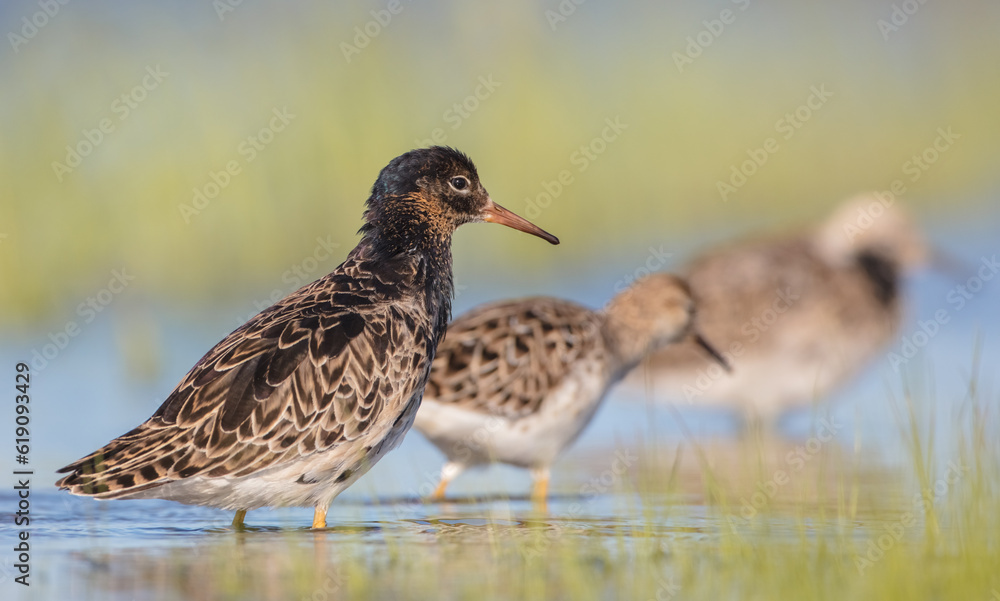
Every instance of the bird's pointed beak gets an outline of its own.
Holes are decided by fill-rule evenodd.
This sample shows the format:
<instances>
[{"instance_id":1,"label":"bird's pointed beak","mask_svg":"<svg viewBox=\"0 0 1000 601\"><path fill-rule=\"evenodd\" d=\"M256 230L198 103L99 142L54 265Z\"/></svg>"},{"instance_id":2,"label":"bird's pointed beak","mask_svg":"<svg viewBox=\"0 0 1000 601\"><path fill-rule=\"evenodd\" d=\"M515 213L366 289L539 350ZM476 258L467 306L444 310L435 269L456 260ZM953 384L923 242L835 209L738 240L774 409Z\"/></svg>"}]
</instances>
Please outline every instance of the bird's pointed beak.
<instances>
[{"instance_id":1,"label":"bird's pointed beak","mask_svg":"<svg viewBox=\"0 0 1000 601\"><path fill-rule=\"evenodd\" d=\"M732 367L723 355L716 350L700 333L694 333L691 338L694 343L702 349L713 359L717 362L728 372L732 373Z\"/></svg>"},{"instance_id":2,"label":"bird's pointed beak","mask_svg":"<svg viewBox=\"0 0 1000 601\"><path fill-rule=\"evenodd\" d=\"M543 239L554 245L559 244L559 239L525 219L490 200L482 214L483 220L487 222L500 224L534 235Z\"/></svg>"}]
</instances>

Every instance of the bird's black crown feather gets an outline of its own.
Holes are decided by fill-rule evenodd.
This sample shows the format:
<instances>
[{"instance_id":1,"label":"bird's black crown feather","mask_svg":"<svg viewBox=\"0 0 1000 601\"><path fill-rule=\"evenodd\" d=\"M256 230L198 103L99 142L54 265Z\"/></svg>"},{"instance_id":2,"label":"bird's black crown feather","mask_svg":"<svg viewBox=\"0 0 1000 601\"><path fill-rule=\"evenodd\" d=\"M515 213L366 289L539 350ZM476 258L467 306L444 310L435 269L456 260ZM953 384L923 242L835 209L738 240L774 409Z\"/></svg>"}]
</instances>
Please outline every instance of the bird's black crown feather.
<instances>
[{"instance_id":1,"label":"bird's black crown feather","mask_svg":"<svg viewBox=\"0 0 1000 601\"><path fill-rule=\"evenodd\" d=\"M478 180L478 173L472 160L464 153L454 148L443 146L432 147L412 150L397 157L382 169L373 187L367 203L369 209L378 204L379 200L388 197L412 194L419 190L417 183L423 177L443 175L452 172L468 172Z\"/></svg>"}]
</instances>

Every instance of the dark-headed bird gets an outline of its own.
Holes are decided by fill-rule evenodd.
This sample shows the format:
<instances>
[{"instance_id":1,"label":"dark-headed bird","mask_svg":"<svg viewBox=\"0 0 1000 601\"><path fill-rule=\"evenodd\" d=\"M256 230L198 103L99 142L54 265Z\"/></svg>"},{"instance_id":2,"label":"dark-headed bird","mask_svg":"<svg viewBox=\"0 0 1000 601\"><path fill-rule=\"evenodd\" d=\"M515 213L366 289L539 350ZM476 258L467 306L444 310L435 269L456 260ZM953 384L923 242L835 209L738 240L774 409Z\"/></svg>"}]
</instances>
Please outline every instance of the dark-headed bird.
<instances>
[{"instance_id":1,"label":"dark-headed bird","mask_svg":"<svg viewBox=\"0 0 1000 601\"><path fill-rule=\"evenodd\" d=\"M398 444L413 422L438 344L446 330L453 293L451 239L458 225L484 221L507 225L557 244L558 239L491 201L470 158L452 148L434 147L408 152L391 161L381 172L367 201L360 243L333 272L294 292L248 321L204 354L148 421L60 471L67 474L56 485L73 493L103 499L159 498L237 511L233 526L242 527L246 511L268 506L313 506L313 528L326 527L326 512L332 500Z\"/></svg>"}]
</instances>

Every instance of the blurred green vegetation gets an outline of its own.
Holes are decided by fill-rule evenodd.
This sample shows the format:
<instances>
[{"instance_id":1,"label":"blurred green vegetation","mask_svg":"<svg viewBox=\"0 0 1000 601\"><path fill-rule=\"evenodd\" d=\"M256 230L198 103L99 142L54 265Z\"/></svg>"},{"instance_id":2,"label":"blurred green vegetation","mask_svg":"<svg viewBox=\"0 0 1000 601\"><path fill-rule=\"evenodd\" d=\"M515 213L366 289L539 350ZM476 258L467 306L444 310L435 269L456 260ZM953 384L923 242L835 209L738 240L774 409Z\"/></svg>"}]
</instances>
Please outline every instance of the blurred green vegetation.
<instances>
[{"instance_id":1,"label":"blurred green vegetation","mask_svg":"<svg viewBox=\"0 0 1000 601\"><path fill-rule=\"evenodd\" d=\"M996 35L1000 6L981 2L926 3L885 40L876 21L890 19L892 3L748 3L619 4L590 0L552 28L545 14L559 3L510 2L499 5L405 2L384 26L372 24L387 2L267 4L245 1L220 17L211 3L187 4L96 2L63 6L32 38L0 55L3 96L0 143L0 327L66 315L123 267L135 276L129 292L183 306L246 298L249 291L275 287L291 292L282 274L314 254L319 236L339 244L331 259L320 261L309 280L331 270L355 243L364 199L381 166L442 128L446 143L470 153L494 199L562 237L564 245L556 249L496 227L470 226L456 236L456 268L466 282L506 273L513 277L552 277L634 245L644 257L648 241L688 236L735 224L783 223L816 217L844 196L904 179L908 198L930 215L987 210L981 199L996 191L996 159L1000 152L1000 42ZM770 136L781 146L727 203L721 200L716 184ZM776 122L805 102L812 86L824 86L834 95L786 141L775 131ZM902 165L934 142L938 128L950 128L962 137L913 182ZM187 224L179 209L233 160L241 172ZM600 135L608 117L628 126L583 172L572 154ZM675 54L683 52L727 8L735 18L679 73ZM275 109L285 109L295 117L250 159L239 145L270 124ZM67 149L88 137L102 140L60 182L52 163L66 161ZM3 31L19 32L38 4L18 1L0 9ZM541 212L527 206L565 169L574 180ZM346 61L343 44L359 46ZM103 118L114 130L97 135ZM375 37L357 37L366 26Z\"/></svg>"}]
</instances>

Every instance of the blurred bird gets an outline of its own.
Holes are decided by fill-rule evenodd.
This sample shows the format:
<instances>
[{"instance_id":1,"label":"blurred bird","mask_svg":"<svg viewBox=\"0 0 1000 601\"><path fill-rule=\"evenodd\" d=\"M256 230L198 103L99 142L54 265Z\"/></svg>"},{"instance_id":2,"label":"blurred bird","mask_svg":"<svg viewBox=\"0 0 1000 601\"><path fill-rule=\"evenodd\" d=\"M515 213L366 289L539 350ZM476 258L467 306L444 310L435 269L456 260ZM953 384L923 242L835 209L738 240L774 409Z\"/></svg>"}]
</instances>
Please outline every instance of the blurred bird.
<instances>
[{"instance_id":1,"label":"blurred bird","mask_svg":"<svg viewBox=\"0 0 1000 601\"><path fill-rule=\"evenodd\" d=\"M682 268L698 303L700 328L732 364L732 372L719 371L689 343L677 344L649 358L649 376L658 393L666 391L699 405L720 405L742 411L748 425L771 427L785 410L809 405L852 377L892 340L900 325L902 312L901 281L903 274L929 262L930 251L921 233L897 203L874 194L858 196L842 204L825 222L815 228L787 235L740 242L707 252Z\"/></svg>"},{"instance_id":2,"label":"blurred bird","mask_svg":"<svg viewBox=\"0 0 1000 601\"><path fill-rule=\"evenodd\" d=\"M610 388L652 351L685 338L722 364L722 358L697 332L694 325L695 306L684 281L669 274L655 274L638 280L632 287L613 298L603 310L595 311L565 300L541 297L499 302L480 306L452 322L433 364L422 405L414 426L448 457L433 497L441 500L450 481L467 468L492 462L501 462L530 469L534 482L533 498L543 503L547 495L550 467L559 453L576 439L590 421Z\"/></svg>"},{"instance_id":3,"label":"blurred bird","mask_svg":"<svg viewBox=\"0 0 1000 601\"><path fill-rule=\"evenodd\" d=\"M360 243L332 273L302 288L260 313L217 344L194 366L149 420L98 450L60 470L65 476L56 485L73 493L104 499L158 498L235 510L234 526L241 527L247 510L268 506L314 506L313 528L323 527L330 502L398 444L412 424L435 353L449 318L453 290L451 236L460 224L485 221L504 224L557 244L558 239L494 203L480 182L475 166L467 156L450 148L434 147L405 153L383 168L369 196Z\"/></svg>"}]
</instances>

